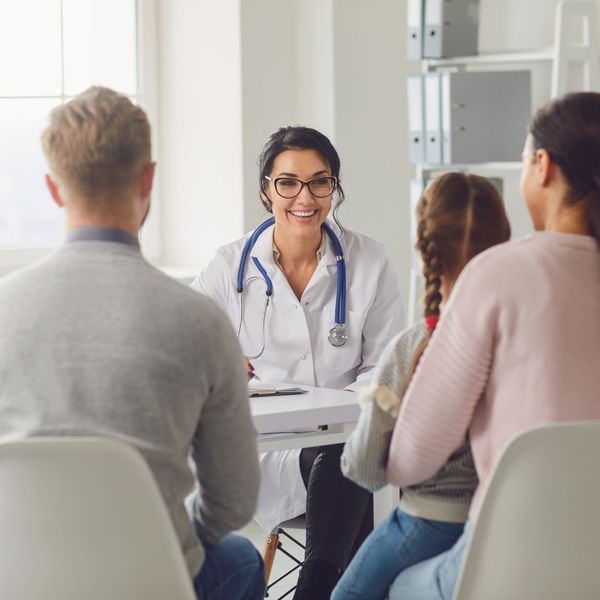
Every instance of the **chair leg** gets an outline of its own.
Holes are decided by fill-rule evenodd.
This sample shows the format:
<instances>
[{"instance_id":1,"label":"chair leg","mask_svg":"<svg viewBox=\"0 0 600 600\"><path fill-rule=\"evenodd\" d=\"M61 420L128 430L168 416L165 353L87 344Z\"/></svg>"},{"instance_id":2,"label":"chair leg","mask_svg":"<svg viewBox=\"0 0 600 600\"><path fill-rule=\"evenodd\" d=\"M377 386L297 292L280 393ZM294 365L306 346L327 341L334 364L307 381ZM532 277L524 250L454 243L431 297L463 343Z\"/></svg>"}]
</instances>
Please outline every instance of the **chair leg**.
<instances>
[{"instance_id":1,"label":"chair leg","mask_svg":"<svg viewBox=\"0 0 600 600\"><path fill-rule=\"evenodd\" d=\"M265 585L268 585L275 556L279 541L279 537L278 532L272 532L267 536L263 552L264 571L265 581Z\"/></svg>"}]
</instances>

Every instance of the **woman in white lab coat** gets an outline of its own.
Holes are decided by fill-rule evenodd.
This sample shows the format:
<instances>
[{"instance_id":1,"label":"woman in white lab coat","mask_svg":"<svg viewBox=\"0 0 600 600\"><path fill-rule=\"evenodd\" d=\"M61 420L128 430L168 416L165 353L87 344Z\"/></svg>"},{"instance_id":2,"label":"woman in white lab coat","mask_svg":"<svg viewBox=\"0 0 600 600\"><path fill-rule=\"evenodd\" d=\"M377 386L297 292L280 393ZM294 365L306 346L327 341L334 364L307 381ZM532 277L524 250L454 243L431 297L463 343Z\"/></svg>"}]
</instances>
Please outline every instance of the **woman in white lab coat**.
<instances>
[{"instance_id":1,"label":"woman in white lab coat","mask_svg":"<svg viewBox=\"0 0 600 600\"><path fill-rule=\"evenodd\" d=\"M259 186L261 201L275 221L252 239L252 248L247 251L241 276L237 276L244 249L253 233L218 250L216 256L192 285L218 302L227 313L237 333L247 361L249 374L263 380L351 390L368 383L381 349L403 328L403 313L398 282L382 243L341 227L335 215L344 197L340 181L340 159L327 137L312 128L284 126L271 136L261 154ZM306 513L307 535L306 559L294 598L327 599L337 580L372 525L371 495L342 476L339 464L342 445L268 453L261 456L262 484L256 520L267 532L287 519ZM345 285L340 273L338 242L344 255ZM345 309L340 316L340 299L345 290ZM327 219L333 204L333 220Z\"/></svg>"}]
</instances>

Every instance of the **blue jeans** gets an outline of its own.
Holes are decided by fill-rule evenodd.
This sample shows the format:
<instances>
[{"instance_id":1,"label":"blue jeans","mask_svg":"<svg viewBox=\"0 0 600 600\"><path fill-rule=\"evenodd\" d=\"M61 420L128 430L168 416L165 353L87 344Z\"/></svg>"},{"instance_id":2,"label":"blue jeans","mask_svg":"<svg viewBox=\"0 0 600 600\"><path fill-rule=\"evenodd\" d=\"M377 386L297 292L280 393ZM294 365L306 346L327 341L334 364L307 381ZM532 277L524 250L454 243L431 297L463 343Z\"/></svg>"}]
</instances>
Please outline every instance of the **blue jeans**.
<instances>
[{"instance_id":1,"label":"blue jeans","mask_svg":"<svg viewBox=\"0 0 600 600\"><path fill-rule=\"evenodd\" d=\"M205 545L206 557L200 571L193 581L194 587L198 600L261 600L264 596L264 569L262 559L250 541L237 535L228 534L217 545Z\"/></svg>"},{"instance_id":2,"label":"blue jeans","mask_svg":"<svg viewBox=\"0 0 600 600\"><path fill-rule=\"evenodd\" d=\"M389 588L401 571L415 564L446 551L452 547L463 531L463 523L452 523L413 517L397 508L369 535L356 554L332 593L331 600L378 600L387 598Z\"/></svg>"},{"instance_id":3,"label":"blue jeans","mask_svg":"<svg viewBox=\"0 0 600 600\"><path fill-rule=\"evenodd\" d=\"M402 572L394 582L390 589L389 600L452 600L454 590L456 585L466 546L472 534L473 522L467 520L463 534L452 548L440 555L415 565Z\"/></svg>"}]
</instances>

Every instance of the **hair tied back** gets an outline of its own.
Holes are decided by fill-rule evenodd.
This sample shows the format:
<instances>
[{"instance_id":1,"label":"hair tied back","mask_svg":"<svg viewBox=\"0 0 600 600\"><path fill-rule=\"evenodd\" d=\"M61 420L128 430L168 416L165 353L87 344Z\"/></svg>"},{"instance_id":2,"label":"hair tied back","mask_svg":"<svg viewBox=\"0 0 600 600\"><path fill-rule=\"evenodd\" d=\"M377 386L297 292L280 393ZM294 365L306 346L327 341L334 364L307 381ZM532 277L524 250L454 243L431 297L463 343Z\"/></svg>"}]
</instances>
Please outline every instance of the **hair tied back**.
<instances>
[{"instance_id":1,"label":"hair tied back","mask_svg":"<svg viewBox=\"0 0 600 600\"><path fill-rule=\"evenodd\" d=\"M425 324L427 331L431 332L435 330L439 321L439 316L429 316L425 318Z\"/></svg>"}]
</instances>

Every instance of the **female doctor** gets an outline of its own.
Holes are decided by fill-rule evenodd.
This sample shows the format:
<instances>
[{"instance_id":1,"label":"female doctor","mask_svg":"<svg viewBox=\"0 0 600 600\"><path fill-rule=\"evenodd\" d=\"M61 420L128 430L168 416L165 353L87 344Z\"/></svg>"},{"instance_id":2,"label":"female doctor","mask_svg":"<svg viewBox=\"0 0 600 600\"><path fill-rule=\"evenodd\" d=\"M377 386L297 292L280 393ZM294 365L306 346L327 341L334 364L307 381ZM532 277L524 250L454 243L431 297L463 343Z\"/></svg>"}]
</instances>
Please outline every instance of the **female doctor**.
<instances>
[{"instance_id":1,"label":"female doctor","mask_svg":"<svg viewBox=\"0 0 600 600\"><path fill-rule=\"evenodd\" d=\"M380 352L404 324L398 283L382 243L341 227L335 213L344 198L339 176L341 160L327 136L307 127L284 127L272 134L259 158L259 187L262 204L273 217L243 238L219 249L215 257L192 285L218 302L230 317L246 357L249 374L263 380L350 390L367 384ZM306 555L294 599L327 600L342 571L372 526L370 494L342 476L339 463L343 444L298 450L271 452L261 456L262 483L256 520L267 531L293 517L306 513ZM332 221L327 219L335 199Z\"/></svg>"}]
</instances>

